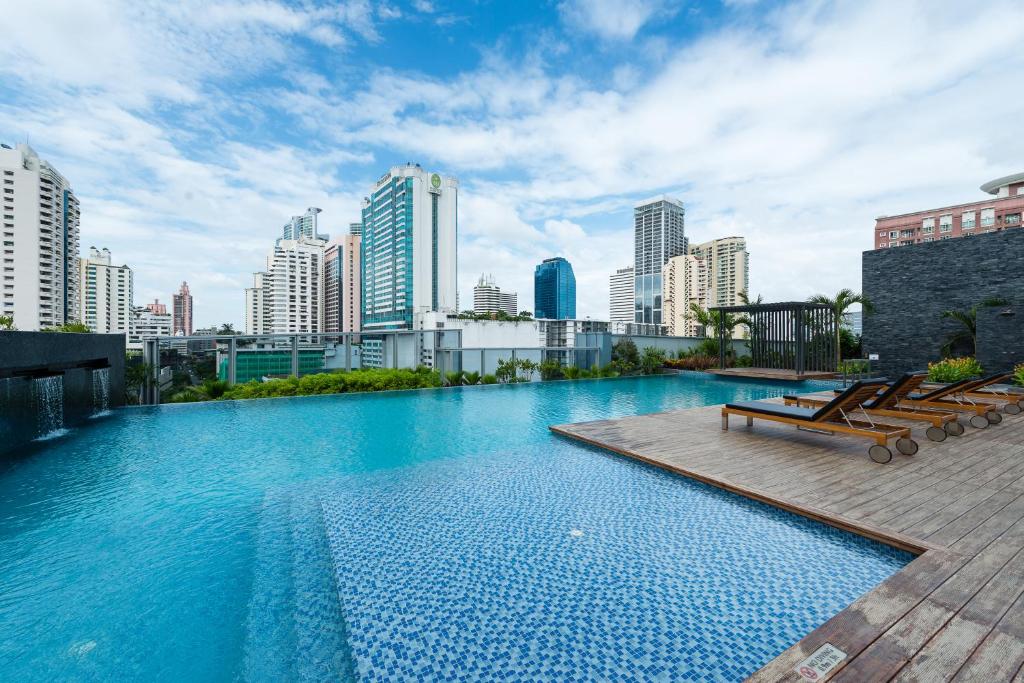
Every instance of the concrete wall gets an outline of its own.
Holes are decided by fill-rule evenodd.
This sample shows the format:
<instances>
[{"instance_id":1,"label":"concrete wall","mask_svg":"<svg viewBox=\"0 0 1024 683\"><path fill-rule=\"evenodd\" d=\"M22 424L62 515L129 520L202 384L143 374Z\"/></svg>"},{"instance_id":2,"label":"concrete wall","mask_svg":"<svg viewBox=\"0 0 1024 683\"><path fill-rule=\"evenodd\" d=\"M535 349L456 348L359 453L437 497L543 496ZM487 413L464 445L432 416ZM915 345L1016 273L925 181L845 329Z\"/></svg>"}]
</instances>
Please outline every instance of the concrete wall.
<instances>
[{"instance_id":1,"label":"concrete wall","mask_svg":"<svg viewBox=\"0 0 1024 683\"><path fill-rule=\"evenodd\" d=\"M1024 336L1024 229L1011 229L1000 232L909 246L864 252L862 259L863 293L874 303L875 313L864 316L862 342L864 354L879 353L878 369L888 375L926 367L928 363L941 359L940 348L947 335L958 328L958 323L940 318L944 310L966 310L988 298L999 297L1009 300L1012 305L998 309L979 309L979 361L987 372L1009 369L1016 358L1019 363ZM1014 315L1000 315L1008 310Z\"/></svg>"},{"instance_id":2,"label":"concrete wall","mask_svg":"<svg viewBox=\"0 0 1024 683\"><path fill-rule=\"evenodd\" d=\"M14 451L41 435L43 431L55 426L46 422L40 414L40 393L37 378L59 375L62 394L62 427L69 428L86 421L96 410L93 394L94 369L105 368L109 383L109 408L119 407L124 403L125 336L121 334L78 334L0 331L0 454Z\"/></svg>"},{"instance_id":3,"label":"concrete wall","mask_svg":"<svg viewBox=\"0 0 1024 683\"><path fill-rule=\"evenodd\" d=\"M705 338L699 337L654 336L642 335L622 335L615 334L611 335L612 344L626 338L632 339L641 353L646 346L661 349L674 356L680 351L690 351L696 348L704 342ZM737 355L743 355L749 353L745 340L733 340L733 349Z\"/></svg>"}]
</instances>

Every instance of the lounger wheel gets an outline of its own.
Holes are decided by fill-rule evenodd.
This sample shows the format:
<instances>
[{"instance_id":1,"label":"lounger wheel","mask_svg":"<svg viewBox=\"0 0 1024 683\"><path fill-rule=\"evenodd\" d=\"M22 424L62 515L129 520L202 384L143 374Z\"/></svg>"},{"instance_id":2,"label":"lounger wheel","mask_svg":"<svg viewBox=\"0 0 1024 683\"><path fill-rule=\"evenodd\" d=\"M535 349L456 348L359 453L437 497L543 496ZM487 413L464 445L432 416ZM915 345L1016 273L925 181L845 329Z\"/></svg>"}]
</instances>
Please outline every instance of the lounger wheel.
<instances>
[{"instance_id":1,"label":"lounger wheel","mask_svg":"<svg viewBox=\"0 0 1024 683\"><path fill-rule=\"evenodd\" d=\"M932 426L927 428L926 435L928 439L937 442L943 442L947 437L947 431L940 427Z\"/></svg>"},{"instance_id":2,"label":"lounger wheel","mask_svg":"<svg viewBox=\"0 0 1024 683\"><path fill-rule=\"evenodd\" d=\"M871 446L869 449L869 455L872 460L878 463L882 464L890 462L892 459L893 455L891 450L885 446L877 444Z\"/></svg>"},{"instance_id":3,"label":"lounger wheel","mask_svg":"<svg viewBox=\"0 0 1024 683\"><path fill-rule=\"evenodd\" d=\"M986 413L986 418L989 423L993 424L997 424L1001 422L1003 418L1001 414L995 411L990 411Z\"/></svg>"},{"instance_id":4,"label":"lounger wheel","mask_svg":"<svg viewBox=\"0 0 1024 683\"><path fill-rule=\"evenodd\" d=\"M946 423L944 427L945 431L950 435L959 436L964 433L965 429L964 425L958 421L954 420Z\"/></svg>"},{"instance_id":5,"label":"lounger wheel","mask_svg":"<svg viewBox=\"0 0 1024 683\"><path fill-rule=\"evenodd\" d=\"M917 453L919 449L917 442L912 439L904 437L900 437L896 442L896 447L899 452L905 455L911 456Z\"/></svg>"},{"instance_id":6,"label":"lounger wheel","mask_svg":"<svg viewBox=\"0 0 1024 683\"><path fill-rule=\"evenodd\" d=\"M1015 415L1020 414L1022 410L1021 406L1016 403L1007 403L1003 409L1004 412L1011 415Z\"/></svg>"},{"instance_id":7,"label":"lounger wheel","mask_svg":"<svg viewBox=\"0 0 1024 683\"><path fill-rule=\"evenodd\" d=\"M989 420L985 417L980 415L975 415L970 418L970 424L974 427L980 429L986 428L989 424Z\"/></svg>"}]
</instances>

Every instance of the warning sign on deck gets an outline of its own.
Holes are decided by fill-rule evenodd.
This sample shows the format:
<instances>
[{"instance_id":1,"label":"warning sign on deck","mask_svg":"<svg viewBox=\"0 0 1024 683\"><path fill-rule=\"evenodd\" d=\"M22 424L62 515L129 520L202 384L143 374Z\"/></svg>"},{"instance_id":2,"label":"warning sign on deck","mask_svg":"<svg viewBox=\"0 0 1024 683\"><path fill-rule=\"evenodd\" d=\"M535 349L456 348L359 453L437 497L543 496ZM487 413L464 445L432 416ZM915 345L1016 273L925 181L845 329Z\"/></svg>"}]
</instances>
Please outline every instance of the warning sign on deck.
<instances>
[{"instance_id":1,"label":"warning sign on deck","mask_svg":"<svg viewBox=\"0 0 1024 683\"><path fill-rule=\"evenodd\" d=\"M828 642L818 649L810 656L797 665L794 669L803 679L810 681L821 681L841 662L846 658L847 654Z\"/></svg>"}]
</instances>

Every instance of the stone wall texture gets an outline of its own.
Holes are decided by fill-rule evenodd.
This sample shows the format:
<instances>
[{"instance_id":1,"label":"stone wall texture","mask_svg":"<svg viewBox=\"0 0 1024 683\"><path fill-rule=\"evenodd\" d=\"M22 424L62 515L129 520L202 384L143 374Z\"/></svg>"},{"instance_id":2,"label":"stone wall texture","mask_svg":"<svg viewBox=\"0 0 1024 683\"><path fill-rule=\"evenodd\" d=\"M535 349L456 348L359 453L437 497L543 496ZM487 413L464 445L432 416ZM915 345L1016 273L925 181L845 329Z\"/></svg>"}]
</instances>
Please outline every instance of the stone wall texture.
<instances>
[{"instance_id":1,"label":"stone wall texture","mask_svg":"<svg viewBox=\"0 0 1024 683\"><path fill-rule=\"evenodd\" d=\"M1013 369L1013 365L1024 360L1024 228L910 246L864 252L862 259L862 291L874 305L874 314L864 316L862 344L865 354L879 353L878 370L889 376L926 367L928 363L941 359L940 348L949 334L958 328L958 323L940 317L945 310L967 310L992 297L1009 300L1009 305L992 308L978 308L978 360L987 372Z\"/></svg>"},{"instance_id":2,"label":"stone wall texture","mask_svg":"<svg viewBox=\"0 0 1024 683\"><path fill-rule=\"evenodd\" d=\"M108 378L107 407L114 408L124 405L125 363L125 336L117 334L85 334L0 331L0 455L19 452L40 436L43 429L52 425L41 419L39 379L49 377L60 377L62 427L71 428L91 418L98 410L93 384L101 371Z\"/></svg>"}]
</instances>

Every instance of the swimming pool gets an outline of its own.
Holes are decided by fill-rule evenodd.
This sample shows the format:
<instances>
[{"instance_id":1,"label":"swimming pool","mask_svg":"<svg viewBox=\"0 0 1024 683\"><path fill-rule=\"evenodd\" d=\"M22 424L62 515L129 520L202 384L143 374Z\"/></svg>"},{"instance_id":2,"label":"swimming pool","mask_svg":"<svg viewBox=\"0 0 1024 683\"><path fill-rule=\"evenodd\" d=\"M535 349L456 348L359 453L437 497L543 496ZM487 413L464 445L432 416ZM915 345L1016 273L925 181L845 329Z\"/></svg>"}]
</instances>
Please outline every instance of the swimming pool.
<instances>
[{"instance_id":1,"label":"swimming pool","mask_svg":"<svg viewBox=\"0 0 1024 683\"><path fill-rule=\"evenodd\" d=\"M621 678L735 680L750 673L909 561L905 553L691 481L552 436L547 425L772 396L812 387L724 380L695 375L166 406L123 410L0 464L0 680L266 680L440 678L459 670L470 677L545 680Z\"/></svg>"}]
</instances>

